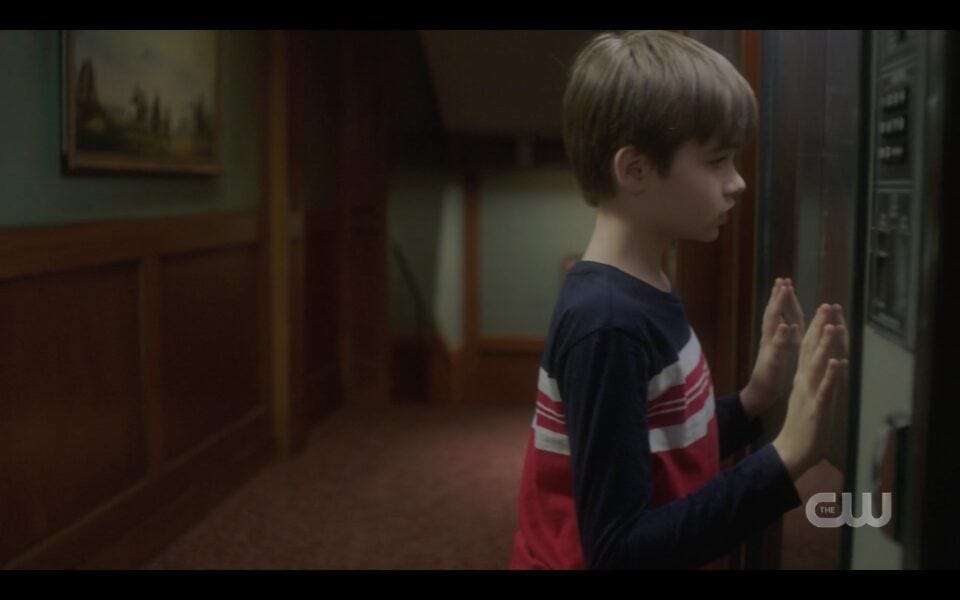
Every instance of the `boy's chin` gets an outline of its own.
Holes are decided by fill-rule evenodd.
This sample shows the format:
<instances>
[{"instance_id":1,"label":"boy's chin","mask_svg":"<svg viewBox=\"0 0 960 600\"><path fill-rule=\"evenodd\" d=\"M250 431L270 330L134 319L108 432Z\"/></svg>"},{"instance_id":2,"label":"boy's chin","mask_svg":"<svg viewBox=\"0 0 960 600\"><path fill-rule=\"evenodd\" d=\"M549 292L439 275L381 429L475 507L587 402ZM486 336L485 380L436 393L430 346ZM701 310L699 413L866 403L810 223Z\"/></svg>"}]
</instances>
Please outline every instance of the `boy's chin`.
<instances>
[{"instance_id":1,"label":"boy's chin","mask_svg":"<svg viewBox=\"0 0 960 600\"><path fill-rule=\"evenodd\" d=\"M711 229L700 230L699 232L689 232L685 234L678 235L673 238L678 241L682 240L708 243L717 241L720 234L721 228L718 224Z\"/></svg>"}]
</instances>

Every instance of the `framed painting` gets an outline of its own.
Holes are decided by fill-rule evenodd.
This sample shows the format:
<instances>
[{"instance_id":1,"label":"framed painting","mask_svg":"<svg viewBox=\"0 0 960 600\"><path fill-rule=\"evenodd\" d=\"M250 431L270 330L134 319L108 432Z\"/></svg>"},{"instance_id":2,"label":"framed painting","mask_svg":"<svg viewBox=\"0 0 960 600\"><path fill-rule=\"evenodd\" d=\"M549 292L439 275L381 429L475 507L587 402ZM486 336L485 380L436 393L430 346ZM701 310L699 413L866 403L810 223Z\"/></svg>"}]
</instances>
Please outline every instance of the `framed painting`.
<instances>
[{"instance_id":1,"label":"framed painting","mask_svg":"<svg viewBox=\"0 0 960 600\"><path fill-rule=\"evenodd\" d=\"M221 32L212 30L190 31L144 31L72 30L63 32L63 152L66 172L101 171L122 171L164 173L215 174L221 172L222 74Z\"/></svg>"}]
</instances>

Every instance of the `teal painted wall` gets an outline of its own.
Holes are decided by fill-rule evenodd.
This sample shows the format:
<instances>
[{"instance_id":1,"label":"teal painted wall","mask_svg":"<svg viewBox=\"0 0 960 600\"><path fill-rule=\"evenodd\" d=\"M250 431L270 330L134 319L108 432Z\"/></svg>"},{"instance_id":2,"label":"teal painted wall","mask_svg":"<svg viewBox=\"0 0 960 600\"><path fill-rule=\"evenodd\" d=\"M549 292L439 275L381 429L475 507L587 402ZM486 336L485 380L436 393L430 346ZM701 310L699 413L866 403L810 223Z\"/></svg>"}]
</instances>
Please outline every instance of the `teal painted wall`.
<instances>
[{"instance_id":1,"label":"teal painted wall","mask_svg":"<svg viewBox=\"0 0 960 600\"><path fill-rule=\"evenodd\" d=\"M563 167L547 167L526 171L506 171L484 174L481 185L480 299L482 336L545 336L561 284L563 260L570 255L583 253L594 224L595 212L585 204L571 172ZM402 249L435 326L452 349L462 342L464 212L462 187L451 173L440 170L406 170L395 175L390 199L389 224L391 242L396 242ZM409 283L403 279L391 255L391 331L406 334L417 332L418 317Z\"/></svg>"},{"instance_id":2,"label":"teal painted wall","mask_svg":"<svg viewBox=\"0 0 960 600\"><path fill-rule=\"evenodd\" d=\"M414 32L402 32L398 34L399 51L397 57L395 114L391 122L395 128L394 168L391 177L388 211L390 282L389 288L390 326L392 335L405 335L437 331L451 348L458 346L461 338L462 274L462 241L463 219L461 189L447 158L446 136L440 118L419 36ZM409 278L403 274L396 252L398 248L409 269ZM423 308L418 311L415 298L419 294Z\"/></svg>"},{"instance_id":3,"label":"teal painted wall","mask_svg":"<svg viewBox=\"0 0 960 600\"><path fill-rule=\"evenodd\" d=\"M564 257L583 253L593 228L595 213L583 200L572 171L564 166L494 172L484 175L481 184L481 215L480 279L481 331L483 336L546 336L554 305L562 283L562 268Z\"/></svg>"},{"instance_id":4,"label":"teal painted wall","mask_svg":"<svg viewBox=\"0 0 960 600\"><path fill-rule=\"evenodd\" d=\"M434 292L434 303L438 329L450 349L457 349L463 342L463 274L464 254L463 250L464 226L464 201L462 187L451 178L446 182L443 193L442 210L437 248L436 267L438 283Z\"/></svg>"},{"instance_id":5,"label":"teal painted wall","mask_svg":"<svg viewBox=\"0 0 960 600\"><path fill-rule=\"evenodd\" d=\"M446 144L419 39L409 36L399 57L396 167L392 176L388 220L391 247L390 268L390 325L392 334L413 334L424 317L418 316L409 281L403 277L393 253L394 242L401 248L428 312L428 318L452 350L462 344L464 202L462 185L454 167L446 160ZM571 171L563 165L484 172L481 177L480 303L482 336L545 336L562 279L563 258L584 251L594 224L594 211L585 204Z\"/></svg>"},{"instance_id":6,"label":"teal painted wall","mask_svg":"<svg viewBox=\"0 0 960 600\"><path fill-rule=\"evenodd\" d=\"M448 180L435 170L406 170L395 173L392 179L388 208L388 226L390 261L390 320L392 333L412 334L418 331L418 326L428 330L436 323L435 291L438 287L437 258L441 229L444 187ZM409 271L410 280L403 274L397 254L398 248ZM422 314L417 314L415 294L419 294L424 305Z\"/></svg>"},{"instance_id":7,"label":"teal painted wall","mask_svg":"<svg viewBox=\"0 0 960 600\"><path fill-rule=\"evenodd\" d=\"M61 168L61 56L60 31L0 31L0 71L5 75L0 86L0 130L5 134L0 150L0 227L20 227L121 219L135 219L212 212L250 211L258 205L261 192L261 105L262 75L259 67L263 54L255 31L224 31L223 172L216 176L150 175L65 175Z\"/></svg>"}]
</instances>

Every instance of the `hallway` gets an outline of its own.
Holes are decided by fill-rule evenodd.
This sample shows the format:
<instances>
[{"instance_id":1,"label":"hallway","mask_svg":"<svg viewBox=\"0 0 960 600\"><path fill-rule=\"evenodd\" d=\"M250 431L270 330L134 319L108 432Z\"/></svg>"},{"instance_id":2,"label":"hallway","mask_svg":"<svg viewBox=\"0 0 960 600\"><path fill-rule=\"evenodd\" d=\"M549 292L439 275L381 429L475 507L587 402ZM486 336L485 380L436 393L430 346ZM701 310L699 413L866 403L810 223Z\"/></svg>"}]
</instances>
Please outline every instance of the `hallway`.
<instances>
[{"instance_id":1,"label":"hallway","mask_svg":"<svg viewBox=\"0 0 960 600\"><path fill-rule=\"evenodd\" d=\"M311 431L305 450L288 461L271 463L147 566L146 569L501 569L506 566L516 525L516 498L521 464L530 424L532 406L434 406L394 404L374 407L342 407Z\"/></svg>"},{"instance_id":2,"label":"hallway","mask_svg":"<svg viewBox=\"0 0 960 600\"><path fill-rule=\"evenodd\" d=\"M0 31L0 65L7 74L0 125L9 137L0 166L0 344L0 570L378 569L497 570L507 567L518 517L517 496L542 362L566 278L591 242L597 217L568 155L562 118L568 71L595 30L23 30ZM960 139L960 37L950 30L707 30L676 30L732 65L757 101L759 119L746 144L728 156L745 187L710 239L680 235L658 261L700 343L716 395L746 389L764 346L764 313L775 278L791 278L807 318L823 303L841 304L850 329L850 376L838 395L824 460L796 481L800 504L734 554L730 569L836 570L960 568L954 507L960 504L960 402L952 348L960 333L954 306L960 255L947 224L960 222L957 156ZM823 493L896 500L886 525L852 526L854 520L815 526L808 500ZM765 431L749 452L774 440L787 418L788 393L762 417ZM617 142L642 148L651 142L639 134Z\"/></svg>"}]
</instances>

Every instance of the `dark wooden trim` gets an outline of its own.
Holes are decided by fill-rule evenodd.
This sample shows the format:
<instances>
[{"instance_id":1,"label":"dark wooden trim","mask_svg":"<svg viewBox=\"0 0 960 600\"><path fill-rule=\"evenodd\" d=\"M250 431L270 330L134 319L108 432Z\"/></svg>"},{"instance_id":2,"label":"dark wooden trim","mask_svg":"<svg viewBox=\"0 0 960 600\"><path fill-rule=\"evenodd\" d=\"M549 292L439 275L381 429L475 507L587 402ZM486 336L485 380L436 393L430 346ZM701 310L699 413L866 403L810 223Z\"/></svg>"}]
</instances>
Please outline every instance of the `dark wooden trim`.
<instances>
[{"instance_id":1,"label":"dark wooden trim","mask_svg":"<svg viewBox=\"0 0 960 600\"><path fill-rule=\"evenodd\" d=\"M755 306L756 270L756 235L758 200L760 183L759 172L759 139L755 136L741 152L741 172L746 184L746 189L741 200L742 204L738 226L739 254L739 265L738 318L739 330L737 354L738 359L737 378L738 389L746 385L751 374L755 340L758 332L755 331L755 315L759 307ZM742 36L742 62L741 69L759 101L760 96L761 57L760 50L760 32L756 30L744 30Z\"/></svg>"},{"instance_id":2,"label":"dark wooden trim","mask_svg":"<svg viewBox=\"0 0 960 600\"><path fill-rule=\"evenodd\" d=\"M757 312L766 308L757 306L755 298L757 261L757 246L756 231L758 220L758 202L760 181L759 160L759 134L744 148L741 158L741 172L747 185L742 201L738 235L740 239L739 265L740 277L739 289L740 305L738 318L741 332L737 348L738 361L737 380L741 388L749 381L755 349L755 341L759 335L755 325ZM780 568L783 537L783 521L781 517L745 545L738 567L751 568L776 569ZM757 30L744 30L742 34L741 49L742 62L741 71L753 90L758 102L758 111L763 112L761 90L762 57L761 50L761 32Z\"/></svg>"},{"instance_id":3,"label":"dark wooden trim","mask_svg":"<svg viewBox=\"0 0 960 600\"><path fill-rule=\"evenodd\" d=\"M305 262L304 239L300 238L291 238L289 244L289 306L288 310L289 350L288 386L290 391L291 451L295 453L305 447L308 435L309 423L305 401L305 357L304 344L305 276Z\"/></svg>"},{"instance_id":4,"label":"dark wooden trim","mask_svg":"<svg viewBox=\"0 0 960 600\"><path fill-rule=\"evenodd\" d=\"M145 429L148 457L148 466L150 477L156 477L161 474L165 458L163 424L161 353L161 325L160 296L161 292L160 259L156 256L150 256L143 259L139 266L139 300L141 391L144 408Z\"/></svg>"},{"instance_id":5,"label":"dark wooden trim","mask_svg":"<svg viewBox=\"0 0 960 600\"><path fill-rule=\"evenodd\" d=\"M297 452L306 445L309 428L311 424L306 404L305 392L306 388L305 351L305 276L306 255L305 220L302 210L288 214L289 282L289 381L291 412L291 452Z\"/></svg>"},{"instance_id":6,"label":"dark wooden trim","mask_svg":"<svg viewBox=\"0 0 960 600\"><path fill-rule=\"evenodd\" d=\"M2 565L3 569L136 568L167 545L267 461L272 454L268 419L262 406L258 407L180 458L166 469L160 479L143 481L58 533L47 538L6 564ZM207 499L202 506L178 501L184 495L203 493Z\"/></svg>"},{"instance_id":7,"label":"dark wooden trim","mask_svg":"<svg viewBox=\"0 0 960 600\"><path fill-rule=\"evenodd\" d=\"M391 398L393 402L413 403L434 402L433 391L433 368L436 355L442 352L433 335L406 333L390 335L390 359L391 369L390 384Z\"/></svg>"},{"instance_id":8,"label":"dark wooden trim","mask_svg":"<svg viewBox=\"0 0 960 600\"><path fill-rule=\"evenodd\" d=\"M542 337L532 337L512 336L510 337L486 337L479 340L479 351L482 356L499 355L541 355L546 345L546 339Z\"/></svg>"},{"instance_id":9,"label":"dark wooden trim","mask_svg":"<svg viewBox=\"0 0 960 600\"><path fill-rule=\"evenodd\" d=\"M401 380L396 383L405 390L420 387L423 391L424 401L441 404L479 401L483 399L480 373L486 361L519 359L525 361L539 358L545 346L545 339L541 337L489 337L478 340L472 354L476 365L471 372L465 364L466 344L456 348L450 348L443 336L437 332L425 338L411 335L394 337L391 341L392 351L396 353L403 352L405 356L419 354L424 362L426 380L419 386L409 380L410 373L394 374Z\"/></svg>"},{"instance_id":10,"label":"dark wooden trim","mask_svg":"<svg viewBox=\"0 0 960 600\"><path fill-rule=\"evenodd\" d=\"M253 244L260 241L259 223L256 212L220 213L153 219L49 226L0 230L0 280L123 262L136 262L147 256L162 256Z\"/></svg>"},{"instance_id":11,"label":"dark wooden trim","mask_svg":"<svg viewBox=\"0 0 960 600\"><path fill-rule=\"evenodd\" d=\"M339 344L340 310L339 268L342 230L339 226L339 212L335 204L306 210L304 214L304 262L303 269L304 305L303 309L304 387L304 399L308 406L307 415L311 423L343 403L343 378L342 349Z\"/></svg>"},{"instance_id":12,"label":"dark wooden trim","mask_svg":"<svg viewBox=\"0 0 960 600\"><path fill-rule=\"evenodd\" d=\"M430 398L438 403L445 404L456 404L462 402L462 391L463 387L461 359L462 351L462 346L455 348L451 348L444 337L437 332L435 336L432 356Z\"/></svg>"},{"instance_id":13,"label":"dark wooden trim","mask_svg":"<svg viewBox=\"0 0 960 600\"><path fill-rule=\"evenodd\" d=\"M274 451L267 439L253 443L239 451L234 456L223 452L216 462L216 469L207 475L205 480L194 483L172 501L127 532L119 539L81 564L79 568L86 569L130 570L142 568L157 555L226 499L252 477L272 459Z\"/></svg>"},{"instance_id":14,"label":"dark wooden trim","mask_svg":"<svg viewBox=\"0 0 960 600\"><path fill-rule=\"evenodd\" d=\"M740 200L741 205L733 229L735 244L732 252L734 293L732 321L737 329L725 332L733 342L733 347L729 348L733 359L732 372L734 390L743 389L749 381L753 365L755 330L754 326L756 273L756 241L757 201L760 182L759 177L758 137L754 136L741 152L739 170L747 186ZM740 44L740 71L750 85L759 104L760 94L760 32L755 30L742 30ZM747 544L743 544L729 555L729 568L736 570L744 569L747 551ZM747 456L745 450L729 458L726 466L732 466ZM782 527L782 521L778 521L773 527Z\"/></svg>"},{"instance_id":15,"label":"dark wooden trim","mask_svg":"<svg viewBox=\"0 0 960 600\"><path fill-rule=\"evenodd\" d=\"M304 127L306 113L304 103L306 92L307 75L305 67L308 32L302 31L287 31L288 44L287 63L287 88L286 92L287 102L287 167L289 179L290 210L295 212L304 211L303 171L305 162L298 145L299 140L297 135L300 128Z\"/></svg>"},{"instance_id":16,"label":"dark wooden trim","mask_svg":"<svg viewBox=\"0 0 960 600\"><path fill-rule=\"evenodd\" d=\"M396 35L379 32L343 31L337 33L335 124L334 198L339 212L339 305L345 308L339 312L339 340L345 402L379 404L389 401L389 306L386 289L389 276L387 233L387 204L389 200L389 174L392 168L394 127L390 117L395 113Z\"/></svg>"},{"instance_id":17,"label":"dark wooden trim","mask_svg":"<svg viewBox=\"0 0 960 600\"><path fill-rule=\"evenodd\" d=\"M268 294L267 345L269 404L272 408L275 434L280 455L285 458L291 454L291 416L289 372L290 364L289 247L290 243L289 204L289 186L290 178L287 164L289 145L287 113L288 105L288 80L287 73L288 43L287 34L282 31L270 31L265 34L267 70L265 85L265 163L264 167L265 201L264 213L266 236L264 245L267 256L266 278Z\"/></svg>"},{"instance_id":18,"label":"dark wooden trim","mask_svg":"<svg viewBox=\"0 0 960 600\"><path fill-rule=\"evenodd\" d=\"M529 405L536 396L538 368L546 341L522 337L514 338L495 338L481 340L478 362L478 377L472 382L478 395L471 401L493 404Z\"/></svg>"},{"instance_id":19,"label":"dark wooden trim","mask_svg":"<svg viewBox=\"0 0 960 600\"><path fill-rule=\"evenodd\" d=\"M257 66L265 84L260 86L258 92L259 105L264 108L258 116L256 126L260 135L262 152L260 158L261 192L256 214L261 240L258 264L258 295L259 342L264 350L259 357L260 405L271 412L271 440L278 455L283 451L276 437L277 426L272 413L273 400L271 380L272 355L271 340L272 336L271 319L271 302L270 275L271 255L266 241L269 235L269 187L271 174L270 169L270 115L266 109L271 103L271 87L266 84L268 72L270 68L270 39L268 31L260 31L255 35L259 49Z\"/></svg>"},{"instance_id":20,"label":"dark wooden trim","mask_svg":"<svg viewBox=\"0 0 960 600\"><path fill-rule=\"evenodd\" d=\"M516 168L520 163L518 147L522 139L517 135L473 134L460 133L455 135L454 140L457 145L460 160L474 169L485 171ZM539 167L557 165L570 166L561 137L552 138L544 137L531 137L525 141L529 146L529 165Z\"/></svg>"},{"instance_id":21,"label":"dark wooden trim","mask_svg":"<svg viewBox=\"0 0 960 600\"><path fill-rule=\"evenodd\" d=\"M458 401L472 401L478 393L477 379L479 371L480 310L481 302L479 263L479 257L481 237L481 205L479 176L468 169L463 178L464 200L464 275L463 283L464 291L463 330L464 338L459 358L456 381L459 387Z\"/></svg>"},{"instance_id":22,"label":"dark wooden trim","mask_svg":"<svg viewBox=\"0 0 960 600\"><path fill-rule=\"evenodd\" d=\"M439 332L435 332L432 341L432 346L430 356L430 385L429 400L441 404L454 404L461 403L463 399L463 388L464 384L462 362L462 345L452 349L447 341Z\"/></svg>"},{"instance_id":23,"label":"dark wooden trim","mask_svg":"<svg viewBox=\"0 0 960 600\"><path fill-rule=\"evenodd\" d=\"M305 219L304 212L300 211L290 212L287 219L288 229L288 241L292 242L304 240L305 235Z\"/></svg>"}]
</instances>

